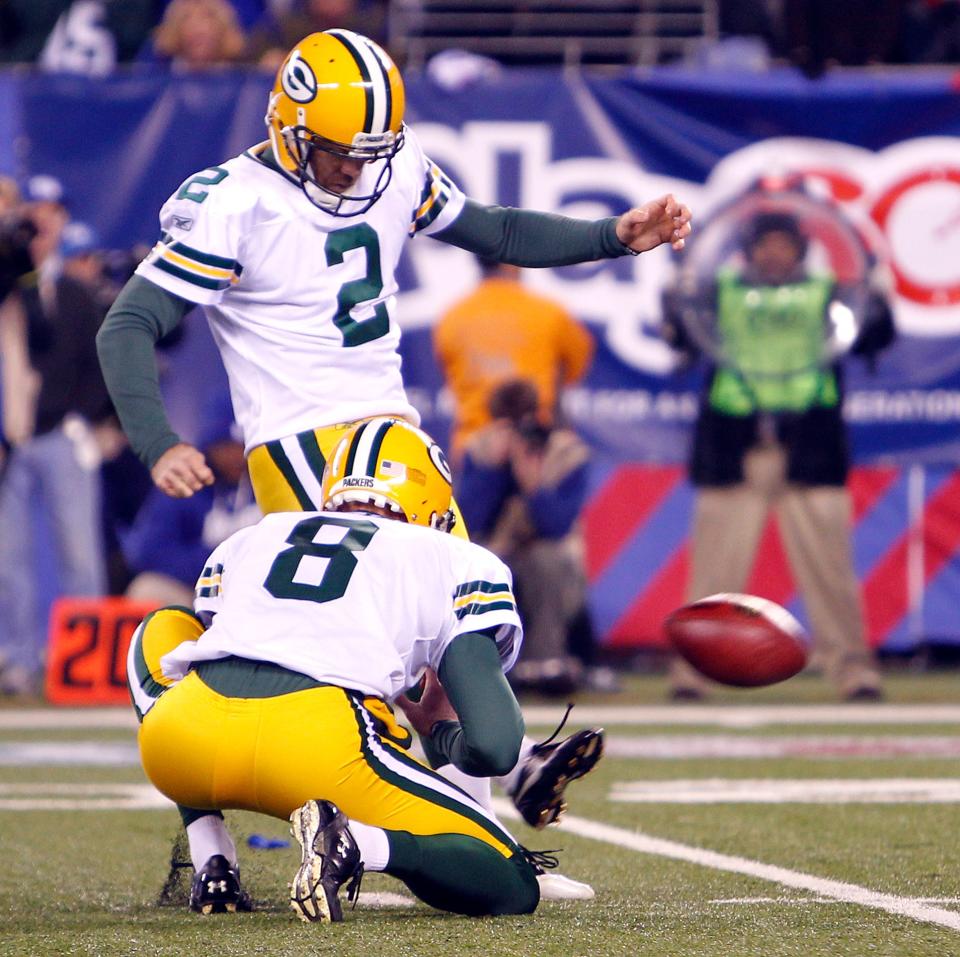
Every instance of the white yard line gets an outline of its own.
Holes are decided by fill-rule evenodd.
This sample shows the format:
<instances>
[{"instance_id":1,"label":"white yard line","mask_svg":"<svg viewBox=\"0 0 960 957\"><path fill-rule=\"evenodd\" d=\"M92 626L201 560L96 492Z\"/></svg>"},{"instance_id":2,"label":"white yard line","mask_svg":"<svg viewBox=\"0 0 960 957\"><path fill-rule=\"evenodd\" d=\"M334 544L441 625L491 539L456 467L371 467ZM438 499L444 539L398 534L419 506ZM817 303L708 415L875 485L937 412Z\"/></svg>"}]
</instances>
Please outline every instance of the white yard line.
<instances>
[{"instance_id":1,"label":"white yard line","mask_svg":"<svg viewBox=\"0 0 960 957\"><path fill-rule=\"evenodd\" d=\"M714 905L738 905L771 904L795 906L816 904L816 905L845 903L839 900L816 897L793 898L785 897L746 897L742 898L722 899L714 899L707 902ZM960 898L954 897L937 897L935 898L909 898L914 902L920 904L946 904L955 905L960 904Z\"/></svg>"},{"instance_id":2,"label":"white yard line","mask_svg":"<svg viewBox=\"0 0 960 957\"><path fill-rule=\"evenodd\" d=\"M863 906L960 931L960 914L908 898L878 892L861 886L819 877L809 874L651 836L635 831L568 815L557 826L560 830L641 853L654 855L758 879L809 892L829 899ZM495 798L494 805L498 815L515 819L519 816L510 801Z\"/></svg>"},{"instance_id":3,"label":"white yard line","mask_svg":"<svg viewBox=\"0 0 960 957\"><path fill-rule=\"evenodd\" d=\"M139 810L172 809L176 806L149 784L135 783L17 783L0 783L0 811L93 810Z\"/></svg>"},{"instance_id":4,"label":"white yard line","mask_svg":"<svg viewBox=\"0 0 960 957\"><path fill-rule=\"evenodd\" d=\"M760 736L747 733L678 733L669 734L607 734L603 750L608 757L631 759L754 758L852 759L960 758L960 735L853 735L843 734L785 735L781 734Z\"/></svg>"},{"instance_id":5,"label":"white yard line","mask_svg":"<svg viewBox=\"0 0 960 957\"><path fill-rule=\"evenodd\" d=\"M879 803L892 804L925 803L960 803L960 778L840 779L792 779L774 778L752 779L706 779L614 782L608 800L624 803L707 804L730 803L747 803L780 804L784 803L823 804Z\"/></svg>"},{"instance_id":6,"label":"white yard line","mask_svg":"<svg viewBox=\"0 0 960 957\"><path fill-rule=\"evenodd\" d=\"M960 931L960 914L932 905L937 902L882 893L853 884L824 878L643 834L639 832L569 815L556 827L562 831L632 850L767 881L813 894L832 901L856 904ZM32 811L43 810L130 810L172 808L171 803L147 784L72 784L39 782L32 783L0 784L0 810ZM507 799L494 799L495 810L501 817L517 819L519 814Z\"/></svg>"},{"instance_id":7,"label":"white yard line","mask_svg":"<svg viewBox=\"0 0 960 957\"><path fill-rule=\"evenodd\" d=\"M942 704L933 705L883 704L854 705L838 704L808 705L652 705L648 706L580 705L573 710L572 718L574 725L631 726L714 726L730 728L753 728L774 725L840 724L866 725L960 724L960 705ZM137 723L131 707L108 708L0 709L0 730L32 730L73 728L136 729ZM563 705L528 706L523 708L526 723L537 726L551 726L563 716Z\"/></svg>"}]
</instances>

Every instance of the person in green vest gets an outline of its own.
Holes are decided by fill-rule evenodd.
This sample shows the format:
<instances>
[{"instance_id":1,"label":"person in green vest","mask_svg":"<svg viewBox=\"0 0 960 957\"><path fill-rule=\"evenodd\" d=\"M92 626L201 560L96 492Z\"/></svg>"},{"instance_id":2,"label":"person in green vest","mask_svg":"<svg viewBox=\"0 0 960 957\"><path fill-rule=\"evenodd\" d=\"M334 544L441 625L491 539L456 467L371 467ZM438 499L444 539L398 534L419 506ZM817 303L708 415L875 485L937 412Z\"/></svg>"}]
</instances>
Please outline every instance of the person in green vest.
<instances>
[{"instance_id":1,"label":"person in green vest","mask_svg":"<svg viewBox=\"0 0 960 957\"><path fill-rule=\"evenodd\" d=\"M824 357L825 323L846 292L831 274L813 272L806 268L807 239L799 220L792 213L776 210L760 212L747 225L742 239L743 264L737 268L723 267L700 295L699 314L710 314L714 348L695 427L689 476L696 489L687 598L691 601L719 592L742 592L746 587L760 536L771 508L775 508L785 549L808 612L815 643L815 658L844 700L869 701L882 699L881 679L874 657L866 644L859 584L853 568L850 540L851 502L845 485L849 466L847 436L842 417L843 379L841 362ZM880 294L869 293L858 324L851 322L851 354L872 358L895 338L889 304ZM676 289L664 295L664 335L671 346L691 357L699 350ZM697 700L707 693L706 681L678 657L670 665L670 696L676 700Z\"/></svg>"}]
</instances>

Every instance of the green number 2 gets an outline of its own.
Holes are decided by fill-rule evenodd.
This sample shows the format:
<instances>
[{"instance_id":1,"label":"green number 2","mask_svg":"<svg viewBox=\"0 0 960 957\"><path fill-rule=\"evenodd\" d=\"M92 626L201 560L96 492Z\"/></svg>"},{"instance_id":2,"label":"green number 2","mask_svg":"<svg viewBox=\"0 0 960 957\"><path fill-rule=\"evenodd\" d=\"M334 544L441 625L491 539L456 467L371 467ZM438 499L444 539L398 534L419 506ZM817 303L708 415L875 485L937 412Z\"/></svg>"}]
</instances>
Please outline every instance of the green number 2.
<instances>
[{"instance_id":1,"label":"green number 2","mask_svg":"<svg viewBox=\"0 0 960 957\"><path fill-rule=\"evenodd\" d=\"M277 555L263 585L271 595L277 598L311 601L320 603L332 601L343 596L357 564L356 553L362 552L379 529L371 521L321 516L301 521L295 526L286 540L292 547L284 550ZM328 564L320 581L316 585L293 581L304 557L328 558ZM334 526L347 530L339 543L316 543L315 538L323 526Z\"/></svg>"},{"instance_id":2,"label":"green number 2","mask_svg":"<svg viewBox=\"0 0 960 957\"><path fill-rule=\"evenodd\" d=\"M201 204L207 199L207 192L206 188L196 189L191 188L196 186L203 187L215 186L229 175L229 171L221 167L210 167L202 173L195 175L183 185L177 194L176 199L187 199Z\"/></svg>"},{"instance_id":3,"label":"green number 2","mask_svg":"<svg viewBox=\"0 0 960 957\"><path fill-rule=\"evenodd\" d=\"M384 303L377 304L371 317L361 321L354 320L350 314L352 309L359 304L374 299L379 296L383 288L379 241L376 233L368 223L360 223L328 234L324 248L328 267L344 263L344 253L356 249L362 249L366 251L367 270L365 278L348 281L341 286L337 299L337 312L333 320L343 336L345 347L358 346L385 335L389 330L389 316Z\"/></svg>"}]
</instances>

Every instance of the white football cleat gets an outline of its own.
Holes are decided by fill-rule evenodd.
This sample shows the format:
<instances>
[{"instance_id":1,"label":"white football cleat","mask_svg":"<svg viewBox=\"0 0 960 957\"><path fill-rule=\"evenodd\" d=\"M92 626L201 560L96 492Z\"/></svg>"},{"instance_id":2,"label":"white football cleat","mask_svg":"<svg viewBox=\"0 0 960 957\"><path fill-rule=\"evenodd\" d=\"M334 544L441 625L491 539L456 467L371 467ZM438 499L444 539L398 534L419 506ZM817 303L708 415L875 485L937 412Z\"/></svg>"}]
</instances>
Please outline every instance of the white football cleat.
<instances>
[{"instance_id":1,"label":"white football cleat","mask_svg":"<svg viewBox=\"0 0 960 957\"><path fill-rule=\"evenodd\" d=\"M590 900L595 899L595 890L588 884L571 879L561 874L549 873L541 873L536 877L540 887L541 901Z\"/></svg>"}]
</instances>

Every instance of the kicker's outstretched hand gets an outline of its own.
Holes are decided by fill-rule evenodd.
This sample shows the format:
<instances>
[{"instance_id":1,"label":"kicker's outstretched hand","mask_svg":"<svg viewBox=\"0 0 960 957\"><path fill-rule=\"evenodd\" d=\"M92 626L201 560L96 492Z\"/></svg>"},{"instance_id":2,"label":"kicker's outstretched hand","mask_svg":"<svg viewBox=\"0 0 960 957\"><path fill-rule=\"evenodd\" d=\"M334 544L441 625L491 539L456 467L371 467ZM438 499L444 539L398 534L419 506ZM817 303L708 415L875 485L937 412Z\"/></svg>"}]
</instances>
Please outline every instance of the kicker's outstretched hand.
<instances>
[{"instance_id":1,"label":"kicker's outstretched hand","mask_svg":"<svg viewBox=\"0 0 960 957\"><path fill-rule=\"evenodd\" d=\"M691 232L691 211L686 205L678 202L671 193L633 209L621 215L616 225L616 233L621 242L637 252L646 252L667 242L678 252L684 247L686 238Z\"/></svg>"}]
</instances>

